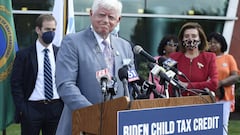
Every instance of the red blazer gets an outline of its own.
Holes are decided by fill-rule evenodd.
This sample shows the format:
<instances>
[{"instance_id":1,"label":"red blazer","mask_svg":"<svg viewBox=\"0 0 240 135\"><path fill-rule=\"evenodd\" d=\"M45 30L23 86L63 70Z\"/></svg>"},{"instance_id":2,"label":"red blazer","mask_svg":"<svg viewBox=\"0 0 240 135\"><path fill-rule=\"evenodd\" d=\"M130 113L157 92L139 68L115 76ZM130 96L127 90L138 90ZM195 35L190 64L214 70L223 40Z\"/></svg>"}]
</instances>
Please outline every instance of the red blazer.
<instances>
[{"instance_id":1,"label":"red blazer","mask_svg":"<svg viewBox=\"0 0 240 135\"><path fill-rule=\"evenodd\" d=\"M214 53L206 52L201 52L199 56L193 59L192 60L186 57L184 53L181 52L171 53L170 57L178 62L177 66L179 71L183 72L188 79L190 80L189 84L187 88L190 89L198 89L203 90L204 88L208 88L209 90L214 91L217 89L218 81L218 77L216 64L215 59L216 61L216 56ZM180 80L184 82L189 82L184 78L179 76L179 80Z\"/></svg>"}]
</instances>

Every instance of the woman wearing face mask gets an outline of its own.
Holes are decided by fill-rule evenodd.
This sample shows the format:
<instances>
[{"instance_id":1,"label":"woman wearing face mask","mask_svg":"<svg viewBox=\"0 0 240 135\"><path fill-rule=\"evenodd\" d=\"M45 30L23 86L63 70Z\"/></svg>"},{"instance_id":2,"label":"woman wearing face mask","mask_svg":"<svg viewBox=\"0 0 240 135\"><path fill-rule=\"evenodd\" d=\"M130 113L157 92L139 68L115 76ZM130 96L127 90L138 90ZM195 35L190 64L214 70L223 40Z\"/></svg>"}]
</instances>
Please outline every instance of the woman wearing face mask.
<instances>
[{"instance_id":1,"label":"woman wearing face mask","mask_svg":"<svg viewBox=\"0 0 240 135\"><path fill-rule=\"evenodd\" d=\"M206 36L202 28L198 23L192 22L188 22L181 27L179 34L179 47L180 51L175 53L171 53L170 56L172 58L178 62L177 66L178 70L184 73L186 77L186 78L179 76L178 76L180 83L181 84L188 89L194 90L198 92L200 92L196 90L201 90L208 89L212 91L216 90L218 85L217 70L216 63L215 65L216 56L215 54L210 52L205 52L208 48L208 44ZM196 95L196 92L184 91L180 91L182 96Z\"/></svg>"}]
</instances>

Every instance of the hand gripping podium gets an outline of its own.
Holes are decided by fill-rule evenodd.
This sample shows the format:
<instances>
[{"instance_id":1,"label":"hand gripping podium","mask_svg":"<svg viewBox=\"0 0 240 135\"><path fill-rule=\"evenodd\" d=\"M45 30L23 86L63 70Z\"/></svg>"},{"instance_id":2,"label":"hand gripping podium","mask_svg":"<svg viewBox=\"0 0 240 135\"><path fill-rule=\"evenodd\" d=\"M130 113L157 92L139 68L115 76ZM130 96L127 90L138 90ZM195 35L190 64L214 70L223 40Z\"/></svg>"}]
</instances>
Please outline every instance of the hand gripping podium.
<instances>
[{"instance_id":1,"label":"hand gripping podium","mask_svg":"<svg viewBox=\"0 0 240 135\"><path fill-rule=\"evenodd\" d=\"M190 105L195 104L203 104L212 103L216 102L209 96L207 95L203 95L201 96L193 96L177 97L165 98L151 99L137 100L129 101L128 97L123 97L115 99L98 104L97 104L77 110L76 109L73 113L72 122L72 134L75 135L79 135L81 131L82 132L86 133L88 135L116 135L117 133L117 111L126 110L138 109L151 108L161 107L174 106Z\"/></svg>"}]
</instances>

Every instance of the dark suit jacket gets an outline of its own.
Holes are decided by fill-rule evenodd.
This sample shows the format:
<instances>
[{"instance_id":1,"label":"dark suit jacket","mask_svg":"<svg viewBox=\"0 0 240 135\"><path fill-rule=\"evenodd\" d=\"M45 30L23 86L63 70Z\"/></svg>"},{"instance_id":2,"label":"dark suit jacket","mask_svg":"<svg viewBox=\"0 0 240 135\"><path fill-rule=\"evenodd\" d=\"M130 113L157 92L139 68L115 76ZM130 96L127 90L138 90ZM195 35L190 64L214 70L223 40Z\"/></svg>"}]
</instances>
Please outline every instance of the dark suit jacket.
<instances>
[{"instance_id":1,"label":"dark suit jacket","mask_svg":"<svg viewBox=\"0 0 240 135\"><path fill-rule=\"evenodd\" d=\"M19 116L20 112L22 112L24 111L25 105L28 100L28 99L32 93L35 86L37 75L38 69L38 65L36 49L36 45L33 45L29 47L19 51L16 53L16 57L14 61L11 78L11 86L13 98L16 108L16 120L18 121ZM53 45L54 55L56 60L56 56L58 49L59 48Z\"/></svg>"}]
</instances>

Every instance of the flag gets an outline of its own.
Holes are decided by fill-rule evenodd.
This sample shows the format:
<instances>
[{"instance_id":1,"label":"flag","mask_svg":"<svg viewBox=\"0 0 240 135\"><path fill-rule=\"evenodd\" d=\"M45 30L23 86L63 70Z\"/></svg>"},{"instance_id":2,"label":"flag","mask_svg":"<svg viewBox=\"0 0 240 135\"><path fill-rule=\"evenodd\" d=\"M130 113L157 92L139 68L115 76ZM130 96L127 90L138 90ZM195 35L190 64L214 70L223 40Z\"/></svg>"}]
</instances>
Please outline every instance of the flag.
<instances>
[{"instance_id":1,"label":"flag","mask_svg":"<svg viewBox=\"0 0 240 135\"><path fill-rule=\"evenodd\" d=\"M12 10L12 4L10 0L0 0L0 52L0 130L3 130L7 128L14 120L14 113L15 109L12 96L11 94L10 81L10 77L11 71L15 56L15 53L18 49L17 41L16 37L14 24Z\"/></svg>"},{"instance_id":2,"label":"flag","mask_svg":"<svg viewBox=\"0 0 240 135\"><path fill-rule=\"evenodd\" d=\"M60 44L64 34L64 21L63 23L64 19L64 13L65 15L64 6L65 0L55 0L54 2L53 13L52 13L55 18L57 22L56 30L55 32L55 36L53 40L53 44L57 46L60 46Z\"/></svg>"},{"instance_id":3,"label":"flag","mask_svg":"<svg viewBox=\"0 0 240 135\"><path fill-rule=\"evenodd\" d=\"M75 28L74 11L73 0L55 0L54 2L53 13L52 13L55 18L57 22L56 30L55 33L55 37L53 41L53 44L60 46L61 42L62 39L65 34L74 33L75 33Z\"/></svg>"},{"instance_id":4,"label":"flag","mask_svg":"<svg viewBox=\"0 0 240 135\"><path fill-rule=\"evenodd\" d=\"M66 34L73 33L75 33L75 24L74 15L74 11L73 0L68 0L68 5L67 3L68 7L67 5L68 13L68 20L67 18L68 22L67 25L67 29Z\"/></svg>"}]
</instances>

